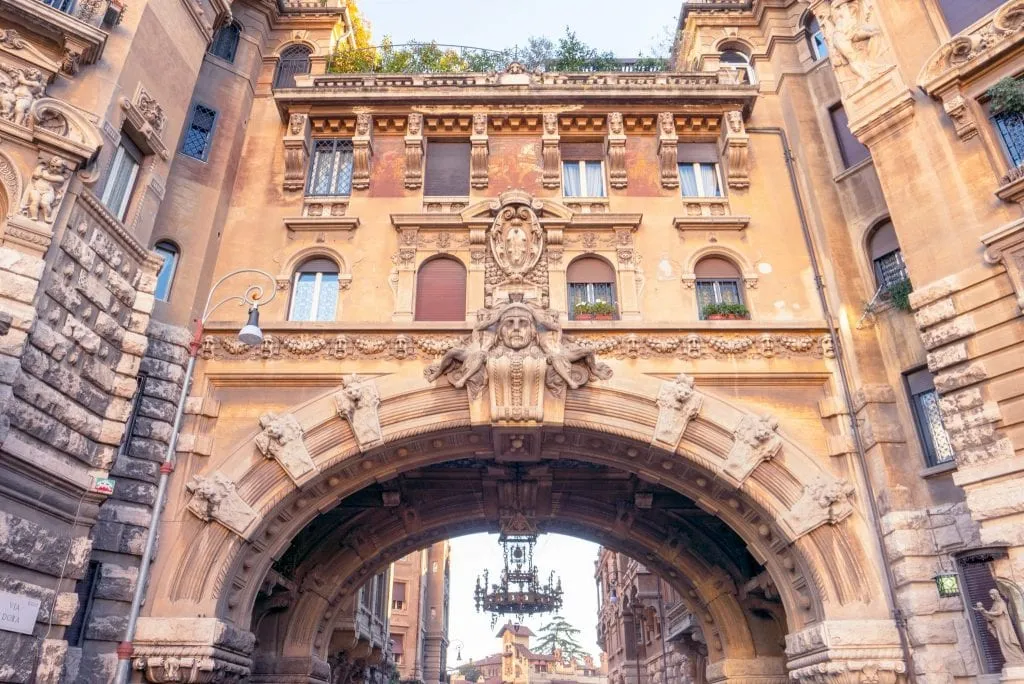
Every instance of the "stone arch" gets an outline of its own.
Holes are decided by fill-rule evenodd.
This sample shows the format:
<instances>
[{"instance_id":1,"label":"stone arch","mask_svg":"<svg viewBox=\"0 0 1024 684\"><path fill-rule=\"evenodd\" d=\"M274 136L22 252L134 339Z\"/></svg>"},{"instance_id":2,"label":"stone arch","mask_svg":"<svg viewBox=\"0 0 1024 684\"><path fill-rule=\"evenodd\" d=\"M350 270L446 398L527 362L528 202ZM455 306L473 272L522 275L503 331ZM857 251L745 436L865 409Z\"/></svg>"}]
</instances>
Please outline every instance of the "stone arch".
<instances>
[{"instance_id":1,"label":"stone arch","mask_svg":"<svg viewBox=\"0 0 1024 684\"><path fill-rule=\"evenodd\" d=\"M22 177L16 165L5 152L0 151L0 183L3 189L3 195L0 199L0 217L5 220L15 215L22 197L23 185Z\"/></svg>"},{"instance_id":2,"label":"stone arch","mask_svg":"<svg viewBox=\"0 0 1024 684\"><path fill-rule=\"evenodd\" d=\"M340 251L330 245L318 245L302 247L290 253L285 259L281 270L275 279L279 289L286 290L290 288L296 271L303 263L315 258L326 258L336 263L339 270L339 286L345 288L351 283L352 275L346 259Z\"/></svg>"},{"instance_id":3,"label":"stone arch","mask_svg":"<svg viewBox=\"0 0 1024 684\"><path fill-rule=\"evenodd\" d=\"M759 280L759 273L753 264L739 251L727 246L718 244L703 247L691 253L686 261L681 278L687 287L693 287L696 280L695 270L698 263L706 257L720 257L733 263L739 271L743 279L745 287L751 289L756 288Z\"/></svg>"},{"instance_id":4,"label":"stone arch","mask_svg":"<svg viewBox=\"0 0 1024 684\"><path fill-rule=\"evenodd\" d=\"M319 48L317 44L305 38L294 37L278 45L271 55L275 62L280 59L282 53L289 48L295 46L303 46L310 50L310 57L317 56L319 52Z\"/></svg>"},{"instance_id":5,"label":"stone arch","mask_svg":"<svg viewBox=\"0 0 1024 684\"><path fill-rule=\"evenodd\" d=\"M727 464L743 451L742 436L758 419L720 399L705 394L701 414L689 422L676 445L655 441L660 381L649 377L627 377L574 391L566 397L563 417L535 438L579 461L613 466L666 486L712 511L745 542L754 558L765 565L785 606L789 631L794 632L833 617L887 617L879 602L882 581L873 568L869 527L858 510L844 503L850 490L782 432L771 431L779 449L770 460L734 467ZM390 376L378 380L380 443L362 450L349 425L339 417L330 392L289 412L302 432L312 468L293 481L280 464L264 457L257 448L260 435L253 435L224 457L215 471L229 483L238 503L233 521L202 520L182 510L180 534L191 541L156 589L161 598L247 627L257 591L272 561L317 514L365 487L411 469L454 459L495 439L488 427L473 428L467 392L407 377ZM664 541L669 548L680 541Z\"/></svg>"},{"instance_id":6,"label":"stone arch","mask_svg":"<svg viewBox=\"0 0 1024 684\"><path fill-rule=\"evenodd\" d=\"M736 36L726 36L717 41L714 46L715 51L719 53L730 50L738 52L746 56L749 62L752 63L755 53L754 46L747 41Z\"/></svg>"}]
</instances>

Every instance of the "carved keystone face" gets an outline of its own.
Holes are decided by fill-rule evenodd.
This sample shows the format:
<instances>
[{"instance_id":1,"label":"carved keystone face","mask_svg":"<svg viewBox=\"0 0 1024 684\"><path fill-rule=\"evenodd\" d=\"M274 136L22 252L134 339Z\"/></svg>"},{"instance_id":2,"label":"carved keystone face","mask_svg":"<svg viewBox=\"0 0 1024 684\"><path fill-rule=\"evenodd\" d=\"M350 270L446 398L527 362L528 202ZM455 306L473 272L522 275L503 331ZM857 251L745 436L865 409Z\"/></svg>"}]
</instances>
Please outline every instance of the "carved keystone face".
<instances>
[{"instance_id":1,"label":"carved keystone face","mask_svg":"<svg viewBox=\"0 0 1024 684\"><path fill-rule=\"evenodd\" d=\"M507 347L514 350L519 350L526 347L532 342L535 332L533 320L529 316L519 313L510 313L502 318L498 331L502 343Z\"/></svg>"}]
</instances>

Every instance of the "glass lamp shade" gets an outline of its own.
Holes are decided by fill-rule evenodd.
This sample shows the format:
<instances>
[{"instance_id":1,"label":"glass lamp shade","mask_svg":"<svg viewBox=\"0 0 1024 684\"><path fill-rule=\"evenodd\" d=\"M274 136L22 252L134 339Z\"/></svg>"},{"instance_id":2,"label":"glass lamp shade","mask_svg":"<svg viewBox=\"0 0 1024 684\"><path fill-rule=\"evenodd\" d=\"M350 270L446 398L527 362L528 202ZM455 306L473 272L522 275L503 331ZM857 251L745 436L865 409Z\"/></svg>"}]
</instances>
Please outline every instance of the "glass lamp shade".
<instances>
[{"instance_id":1,"label":"glass lamp shade","mask_svg":"<svg viewBox=\"0 0 1024 684\"><path fill-rule=\"evenodd\" d=\"M954 573L939 573L934 578L937 588L940 597L946 598L960 596L959 577Z\"/></svg>"},{"instance_id":2,"label":"glass lamp shade","mask_svg":"<svg viewBox=\"0 0 1024 684\"><path fill-rule=\"evenodd\" d=\"M238 335L238 339L243 343L252 346L260 344L263 339L263 334L259 326L259 316L258 307L252 307L249 312L247 324L241 329Z\"/></svg>"}]
</instances>

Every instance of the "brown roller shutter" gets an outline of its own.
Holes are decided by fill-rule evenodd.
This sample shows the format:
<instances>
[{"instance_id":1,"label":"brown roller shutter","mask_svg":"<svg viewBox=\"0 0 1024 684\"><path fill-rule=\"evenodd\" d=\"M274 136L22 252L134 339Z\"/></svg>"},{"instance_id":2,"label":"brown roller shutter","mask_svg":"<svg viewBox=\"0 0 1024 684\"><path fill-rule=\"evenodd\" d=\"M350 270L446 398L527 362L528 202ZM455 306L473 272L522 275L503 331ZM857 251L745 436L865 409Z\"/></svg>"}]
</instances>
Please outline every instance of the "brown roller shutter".
<instances>
[{"instance_id":1,"label":"brown roller shutter","mask_svg":"<svg viewBox=\"0 0 1024 684\"><path fill-rule=\"evenodd\" d=\"M424 183L424 195L436 197L450 196L461 197L470 195L470 143L465 141L440 141L430 140L426 149L426 165Z\"/></svg>"},{"instance_id":2,"label":"brown roller shutter","mask_svg":"<svg viewBox=\"0 0 1024 684\"><path fill-rule=\"evenodd\" d=\"M677 161L680 163L717 163L719 159L717 147L715 143L680 143L677 147Z\"/></svg>"},{"instance_id":3,"label":"brown roller shutter","mask_svg":"<svg viewBox=\"0 0 1024 684\"><path fill-rule=\"evenodd\" d=\"M595 257L584 257L575 260L569 266L566 273L567 282L574 283L615 283L615 278L614 272L609 264L603 260Z\"/></svg>"},{"instance_id":4,"label":"brown roller shutter","mask_svg":"<svg viewBox=\"0 0 1024 684\"><path fill-rule=\"evenodd\" d=\"M853 166L870 157L870 152L850 131L847 115L842 105L836 105L829 110L830 116L845 168Z\"/></svg>"},{"instance_id":5,"label":"brown roller shutter","mask_svg":"<svg viewBox=\"0 0 1024 684\"><path fill-rule=\"evenodd\" d=\"M870 243L870 247L871 259L873 260L900 249L896 234L892 223L887 220L876 229L871 238Z\"/></svg>"},{"instance_id":6,"label":"brown roller shutter","mask_svg":"<svg viewBox=\"0 0 1024 684\"><path fill-rule=\"evenodd\" d=\"M466 270L460 262L449 258L436 258L422 264L417 275L416 291L415 320L422 321L463 321L466 315Z\"/></svg>"},{"instance_id":7,"label":"brown roller shutter","mask_svg":"<svg viewBox=\"0 0 1024 684\"><path fill-rule=\"evenodd\" d=\"M907 381L911 394L915 395L934 390L933 377L931 373L926 369L923 369L907 374Z\"/></svg>"},{"instance_id":8,"label":"brown roller shutter","mask_svg":"<svg viewBox=\"0 0 1024 684\"><path fill-rule=\"evenodd\" d=\"M982 666L985 673L997 673L1001 671L1005 662L997 640L989 631L985 617L974 609L976 603L981 602L986 608L990 607L989 590L997 588L989 563L995 558L989 553L958 558L957 562L970 615L974 625L982 658Z\"/></svg>"},{"instance_id":9,"label":"brown roller shutter","mask_svg":"<svg viewBox=\"0 0 1024 684\"><path fill-rule=\"evenodd\" d=\"M735 265L725 259L717 257L707 257L698 262L695 268L695 274L698 279L739 279L740 275L738 270Z\"/></svg>"},{"instance_id":10,"label":"brown roller shutter","mask_svg":"<svg viewBox=\"0 0 1024 684\"><path fill-rule=\"evenodd\" d=\"M406 601L406 584L403 582L394 582L392 592L392 601Z\"/></svg>"},{"instance_id":11,"label":"brown roller shutter","mask_svg":"<svg viewBox=\"0 0 1024 684\"><path fill-rule=\"evenodd\" d=\"M604 142L577 142L561 143L559 147L562 161L601 161L604 157Z\"/></svg>"}]
</instances>

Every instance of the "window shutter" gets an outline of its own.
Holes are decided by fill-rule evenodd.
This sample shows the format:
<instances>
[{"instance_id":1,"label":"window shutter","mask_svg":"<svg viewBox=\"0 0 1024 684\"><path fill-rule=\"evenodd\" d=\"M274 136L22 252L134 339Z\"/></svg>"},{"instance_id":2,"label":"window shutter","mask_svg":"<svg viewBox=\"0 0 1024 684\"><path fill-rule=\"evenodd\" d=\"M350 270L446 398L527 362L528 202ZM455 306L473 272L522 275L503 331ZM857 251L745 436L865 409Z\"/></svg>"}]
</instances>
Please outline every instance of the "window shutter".
<instances>
[{"instance_id":1,"label":"window shutter","mask_svg":"<svg viewBox=\"0 0 1024 684\"><path fill-rule=\"evenodd\" d=\"M426 153L426 166L424 182L424 195L436 197L459 197L468 196L470 192L470 143L466 141L440 141L432 140L428 142Z\"/></svg>"},{"instance_id":2,"label":"window shutter","mask_svg":"<svg viewBox=\"0 0 1024 684\"><path fill-rule=\"evenodd\" d=\"M933 377L931 373L926 369L923 369L907 374L907 381L911 394L915 395L934 390Z\"/></svg>"},{"instance_id":3,"label":"window shutter","mask_svg":"<svg viewBox=\"0 0 1024 684\"><path fill-rule=\"evenodd\" d=\"M601 259L593 257L584 257L574 260L569 266L566 273L566 280L570 283L612 283L616 282L614 271L608 263Z\"/></svg>"},{"instance_id":4,"label":"window shutter","mask_svg":"<svg viewBox=\"0 0 1024 684\"><path fill-rule=\"evenodd\" d=\"M870 157L870 152L850 131L846 112L842 105L836 105L829 110L830 116L845 168L853 166Z\"/></svg>"},{"instance_id":5,"label":"window shutter","mask_svg":"<svg viewBox=\"0 0 1024 684\"><path fill-rule=\"evenodd\" d=\"M736 266L727 260L719 257L708 257L699 261L695 267L695 274L698 279L740 279L740 274Z\"/></svg>"},{"instance_id":6,"label":"window shutter","mask_svg":"<svg viewBox=\"0 0 1024 684\"><path fill-rule=\"evenodd\" d=\"M677 159L678 163L718 163L720 159L718 153L717 147L715 143L679 143L677 149Z\"/></svg>"},{"instance_id":7,"label":"window shutter","mask_svg":"<svg viewBox=\"0 0 1024 684\"><path fill-rule=\"evenodd\" d=\"M406 601L406 584L403 582L394 582L392 590L392 599L395 601Z\"/></svg>"},{"instance_id":8,"label":"window shutter","mask_svg":"<svg viewBox=\"0 0 1024 684\"><path fill-rule=\"evenodd\" d=\"M605 155L603 142L571 142L569 143L563 143L559 146L561 157L563 161L599 161L604 159Z\"/></svg>"},{"instance_id":9,"label":"window shutter","mask_svg":"<svg viewBox=\"0 0 1024 684\"><path fill-rule=\"evenodd\" d=\"M870 254L872 261L892 252L900 249L893 225L890 221L885 221L873 232L870 242Z\"/></svg>"},{"instance_id":10,"label":"window shutter","mask_svg":"<svg viewBox=\"0 0 1024 684\"><path fill-rule=\"evenodd\" d=\"M393 643L393 652L395 655L399 655L403 654L404 650L404 635L400 634L392 634L391 639Z\"/></svg>"},{"instance_id":11,"label":"window shutter","mask_svg":"<svg viewBox=\"0 0 1024 684\"><path fill-rule=\"evenodd\" d=\"M939 3L946 21L950 34L957 34L986 15L996 10L1006 0L940 0Z\"/></svg>"},{"instance_id":12,"label":"window shutter","mask_svg":"<svg viewBox=\"0 0 1024 684\"><path fill-rule=\"evenodd\" d=\"M466 314L466 270L460 262L449 258L436 258L426 262L420 267L417 277L415 313L415 321L464 321Z\"/></svg>"},{"instance_id":13,"label":"window shutter","mask_svg":"<svg viewBox=\"0 0 1024 684\"><path fill-rule=\"evenodd\" d=\"M984 554L958 558L957 562L963 584L971 618L974 624L983 666L985 673L997 673L1001 671L1005 662L997 640L989 631L985 617L974 609L975 604L980 602L987 608L990 602L989 590L997 588L989 563L994 557L990 554Z\"/></svg>"}]
</instances>

